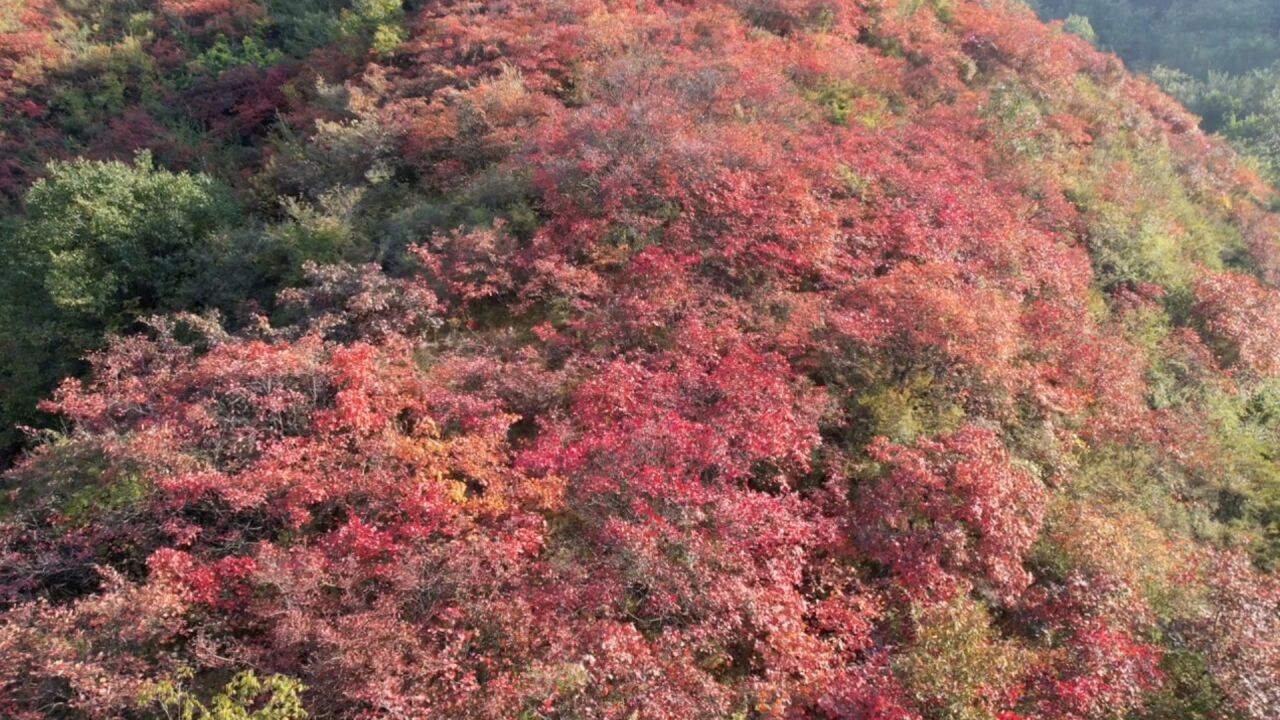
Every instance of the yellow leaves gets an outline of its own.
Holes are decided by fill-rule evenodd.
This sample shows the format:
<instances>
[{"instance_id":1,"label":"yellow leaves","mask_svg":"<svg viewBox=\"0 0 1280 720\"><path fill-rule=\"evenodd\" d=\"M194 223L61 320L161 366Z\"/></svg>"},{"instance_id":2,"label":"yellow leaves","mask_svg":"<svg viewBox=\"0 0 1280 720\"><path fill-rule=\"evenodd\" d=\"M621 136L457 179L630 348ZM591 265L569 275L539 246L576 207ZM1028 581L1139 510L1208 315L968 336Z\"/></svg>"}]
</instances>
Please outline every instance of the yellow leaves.
<instances>
[{"instance_id":1,"label":"yellow leaves","mask_svg":"<svg viewBox=\"0 0 1280 720\"><path fill-rule=\"evenodd\" d=\"M188 668L181 668L173 679L151 684L138 698L140 708L159 706L167 717L176 717L185 720L302 720L308 716L299 697L308 687L293 678L276 674L259 679L252 670L240 672L206 704L198 699L198 694L184 687L187 682L195 679L195 673Z\"/></svg>"},{"instance_id":2,"label":"yellow leaves","mask_svg":"<svg viewBox=\"0 0 1280 720\"><path fill-rule=\"evenodd\" d=\"M412 437L402 436L398 437L393 452L394 457L401 462L434 468L443 467L448 454L449 444L439 439L438 435L433 432L425 436ZM434 474L438 477L440 473L437 469ZM430 471L424 471L425 474L431 474Z\"/></svg>"},{"instance_id":3,"label":"yellow leaves","mask_svg":"<svg viewBox=\"0 0 1280 720\"><path fill-rule=\"evenodd\" d=\"M505 434L495 431L515 420L510 417L502 417L494 426L495 432L442 438L435 423L428 419L419 420L417 437L399 437L393 455L398 461L418 466L417 481L425 485L442 486L444 498L475 515L498 514L517 507L532 511L551 512L562 508L567 481L564 477L552 474L540 477L527 477L511 470L507 453Z\"/></svg>"},{"instance_id":4,"label":"yellow leaves","mask_svg":"<svg viewBox=\"0 0 1280 720\"><path fill-rule=\"evenodd\" d=\"M548 475L544 477L525 479L518 488L519 495L525 503L527 508L546 512L555 511L563 506L567 483L566 478L555 475Z\"/></svg>"},{"instance_id":5,"label":"yellow leaves","mask_svg":"<svg viewBox=\"0 0 1280 720\"><path fill-rule=\"evenodd\" d=\"M587 16L583 22L583 36L588 40L588 49L594 53L602 53L616 52L635 41L638 29L633 19L604 9L599 9Z\"/></svg>"},{"instance_id":6,"label":"yellow leaves","mask_svg":"<svg viewBox=\"0 0 1280 720\"><path fill-rule=\"evenodd\" d=\"M1028 653L1015 644L1002 638L992 626L986 609L977 601L961 596L946 604L912 607L911 619L915 627L914 642L894 663L894 668L929 718L936 720L989 720L999 710L1001 697L1028 663Z\"/></svg>"},{"instance_id":7,"label":"yellow leaves","mask_svg":"<svg viewBox=\"0 0 1280 720\"><path fill-rule=\"evenodd\" d=\"M1182 577L1194 567L1194 559L1185 545L1171 537L1148 517L1135 510L1126 510L1123 505L1111 504L1105 507L1084 501L1061 498L1051 506L1044 540L1053 546L1060 572L1082 571L1089 574L1116 578L1139 591L1159 615L1176 615L1184 613L1196 603L1195 589L1182 583Z\"/></svg>"},{"instance_id":8,"label":"yellow leaves","mask_svg":"<svg viewBox=\"0 0 1280 720\"><path fill-rule=\"evenodd\" d=\"M521 73L515 66L504 64L500 73L496 78L480 83L475 90L475 101L485 114L493 117L498 124L503 125L515 122L530 109L530 92Z\"/></svg>"},{"instance_id":9,"label":"yellow leaves","mask_svg":"<svg viewBox=\"0 0 1280 720\"><path fill-rule=\"evenodd\" d=\"M866 415L872 425L872 434L885 436L896 442L909 442L923 435L934 435L955 431L965 419L963 408L945 395L945 388L929 371L915 371L897 383L878 384L859 395L856 401L861 413Z\"/></svg>"},{"instance_id":10,"label":"yellow leaves","mask_svg":"<svg viewBox=\"0 0 1280 720\"><path fill-rule=\"evenodd\" d=\"M458 504L465 504L467 499L466 496L467 489L466 484L460 481L447 479L438 473L436 477L437 481L443 483L447 489L446 492L446 497L451 501Z\"/></svg>"},{"instance_id":11,"label":"yellow leaves","mask_svg":"<svg viewBox=\"0 0 1280 720\"><path fill-rule=\"evenodd\" d=\"M389 24L380 24L374 31L371 47L373 51L382 56L391 55L407 38L407 33L401 26Z\"/></svg>"}]
</instances>

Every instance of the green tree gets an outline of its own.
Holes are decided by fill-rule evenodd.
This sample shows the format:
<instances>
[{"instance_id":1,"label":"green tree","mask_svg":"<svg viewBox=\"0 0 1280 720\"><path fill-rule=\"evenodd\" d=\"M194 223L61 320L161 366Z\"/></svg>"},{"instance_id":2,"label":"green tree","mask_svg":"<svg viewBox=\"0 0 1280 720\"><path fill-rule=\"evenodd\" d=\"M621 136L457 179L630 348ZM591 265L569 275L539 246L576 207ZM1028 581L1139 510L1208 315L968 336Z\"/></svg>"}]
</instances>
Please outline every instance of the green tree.
<instances>
[{"instance_id":1,"label":"green tree","mask_svg":"<svg viewBox=\"0 0 1280 720\"><path fill-rule=\"evenodd\" d=\"M11 446L18 438L14 425L33 421L35 404L64 377L81 372L84 355L99 346L105 333L125 332L141 315L200 305L190 289L193 278L208 267L206 251L213 235L237 222L241 214L227 189L207 176L170 172L157 168L145 152L134 163L79 161L50 164L48 177L32 186L25 196L25 213L0 238L0 251L7 260L0 274L0 414L4 443Z\"/></svg>"}]
</instances>

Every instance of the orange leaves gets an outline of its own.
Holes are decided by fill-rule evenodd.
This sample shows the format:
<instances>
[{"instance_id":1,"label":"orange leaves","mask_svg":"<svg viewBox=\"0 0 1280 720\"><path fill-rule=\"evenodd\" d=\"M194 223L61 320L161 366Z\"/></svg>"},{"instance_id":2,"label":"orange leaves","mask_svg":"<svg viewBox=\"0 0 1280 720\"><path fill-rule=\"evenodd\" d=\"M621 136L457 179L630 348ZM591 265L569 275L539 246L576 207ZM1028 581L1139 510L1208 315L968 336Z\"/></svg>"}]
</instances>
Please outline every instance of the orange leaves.
<instances>
[{"instance_id":1,"label":"orange leaves","mask_svg":"<svg viewBox=\"0 0 1280 720\"><path fill-rule=\"evenodd\" d=\"M965 278L952 266L939 263L923 264L906 263L882 277L868 279L848 287L841 299L842 312L829 320L834 330L873 349L905 360L922 361L932 352L939 353L945 360L971 369L993 381L1007 383L1013 357L1019 350L1018 303L999 291L986 288Z\"/></svg>"}]
</instances>

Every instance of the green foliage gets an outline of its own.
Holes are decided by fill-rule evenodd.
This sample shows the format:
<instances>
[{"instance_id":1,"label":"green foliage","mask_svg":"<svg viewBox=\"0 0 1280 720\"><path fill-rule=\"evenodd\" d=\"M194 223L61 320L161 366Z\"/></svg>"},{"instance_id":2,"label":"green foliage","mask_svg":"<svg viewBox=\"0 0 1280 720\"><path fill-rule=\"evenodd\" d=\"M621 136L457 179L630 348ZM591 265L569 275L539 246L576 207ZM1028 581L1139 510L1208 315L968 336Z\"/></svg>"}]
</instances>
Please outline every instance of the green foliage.
<instances>
[{"instance_id":1,"label":"green foliage","mask_svg":"<svg viewBox=\"0 0 1280 720\"><path fill-rule=\"evenodd\" d=\"M381 55L389 54L406 36L400 24L403 19L403 4L401 0L354 0L350 7L340 12L337 28L339 36L356 47L363 45Z\"/></svg>"},{"instance_id":2,"label":"green foliage","mask_svg":"<svg viewBox=\"0 0 1280 720\"><path fill-rule=\"evenodd\" d=\"M1021 156L1032 157L1042 156L1045 150L1037 139L1036 132L1042 125L1043 113L1032 95L1024 88L1014 84L1007 83L1000 85L993 89L986 111L988 116L992 118L1000 129L1000 134L997 141L1003 151Z\"/></svg>"},{"instance_id":3,"label":"green foliage","mask_svg":"<svg viewBox=\"0 0 1280 720\"><path fill-rule=\"evenodd\" d=\"M267 46L263 41L252 36L245 36L237 43L230 41L224 36L220 36L213 45L198 56L192 63L192 69L214 75L218 75L229 69L241 66L267 67L282 61L285 55L281 50Z\"/></svg>"},{"instance_id":4,"label":"green foliage","mask_svg":"<svg viewBox=\"0 0 1280 720\"><path fill-rule=\"evenodd\" d=\"M0 518L20 507L46 502L65 522L66 527L79 528L89 526L105 517L126 515L140 509L152 491L151 483L131 469L113 465L100 451L70 438L50 433L42 471L28 475L19 474L8 478L0 486Z\"/></svg>"},{"instance_id":5,"label":"green foliage","mask_svg":"<svg viewBox=\"0 0 1280 720\"><path fill-rule=\"evenodd\" d=\"M947 433L959 427L965 418L964 410L949 397L946 390L931 373L913 372L899 382L883 382L870 385L854 399L854 414L858 419L857 425L865 427L870 436L884 436L895 442L910 442L920 437L927 437Z\"/></svg>"},{"instance_id":6,"label":"green foliage","mask_svg":"<svg viewBox=\"0 0 1280 720\"><path fill-rule=\"evenodd\" d=\"M1174 649L1165 653L1160 667L1165 676L1165 682L1160 692L1154 695L1141 716L1141 720L1211 720L1224 717L1225 703L1222 693L1211 675L1206 661L1201 653L1185 649Z\"/></svg>"},{"instance_id":7,"label":"green foliage","mask_svg":"<svg viewBox=\"0 0 1280 720\"><path fill-rule=\"evenodd\" d=\"M190 679L190 672L180 677L178 683L170 681L159 683L145 691L139 699L139 704L144 707L156 707L168 720L304 720L308 715L299 696L308 688L300 682L287 676L274 674L260 680L253 671L245 671L238 674L206 703L199 700L197 694L181 686L181 681Z\"/></svg>"},{"instance_id":8,"label":"green foliage","mask_svg":"<svg viewBox=\"0 0 1280 720\"><path fill-rule=\"evenodd\" d=\"M333 42L337 35L338 13L348 4L347 0L269 0L265 4L282 48L289 56L299 57Z\"/></svg>"},{"instance_id":9,"label":"green foliage","mask_svg":"<svg viewBox=\"0 0 1280 720\"><path fill-rule=\"evenodd\" d=\"M1280 386L1274 380L1236 394L1222 397L1208 409L1228 471L1217 486L1218 517L1249 537L1255 559L1260 565L1272 569L1280 566L1280 467L1276 450L1280 434Z\"/></svg>"},{"instance_id":10,"label":"green foliage","mask_svg":"<svg viewBox=\"0 0 1280 720\"><path fill-rule=\"evenodd\" d=\"M60 5L81 19L81 25L88 31L88 35L97 40L105 40L117 37L130 29L138 26L136 19L141 15L148 15L148 11L156 4L150 0L60 0Z\"/></svg>"},{"instance_id":11,"label":"green foliage","mask_svg":"<svg viewBox=\"0 0 1280 720\"><path fill-rule=\"evenodd\" d=\"M1200 116L1205 129L1223 134L1238 149L1253 156L1263 174L1274 182L1280 178L1280 61L1266 67L1235 75L1213 71L1202 79L1178 70L1161 66L1153 69L1152 75L1162 87L1179 99L1193 112Z\"/></svg>"},{"instance_id":12,"label":"green foliage","mask_svg":"<svg viewBox=\"0 0 1280 720\"><path fill-rule=\"evenodd\" d=\"M407 32L397 24L378 24L375 29L371 41L371 50L382 56L389 55L402 43L407 39Z\"/></svg>"},{"instance_id":13,"label":"green foliage","mask_svg":"<svg viewBox=\"0 0 1280 720\"><path fill-rule=\"evenodd\" d=\"M359 232L353 224L363 193L360 189L339 188L324 194L315 203L289 198L283 200L283 207L288 217L287 221L268 231L268 235L293 258L291 266L299 269L305 261L335 263L345 258L362 259L363 242Z\"/></svg>"},{"instance_id":14,"label":"green foliage","mask_svg":"<svg viewBox=\"0 0 1280 720\"><path fill-rule=\"evenodd\" d=\"M1099 40L1097 34L1088 17L1082 15L1072 14L1065 19L1064 26L1065 30L1082 38L1091 43L1095 43Z\"/></svg>"},{"instance_id":15,"label":"green foliage","mask_svg":"<svg viewBox=\"0 0 1280 720\"><path fill-rule=\"evenodd\" d=\"M1069 491L1071 497L1081 502L1094 502L1138 509L1176 536L1189 537L1208 534L1212 521L1205 510L1193 504L1182 506L1168 499L1174 490L1187 490L1187 477L1160 463L1159 457L1147 448L1130 446L1110 446L1095 449L1080 458L1080 468ZM1138 485L1128 481L1134 477L1160 478L1165 483L1153 482Z\"/></svg>"},{"instance_id":16,"label":"green foliage","mask_svg":"<svg viewBox=\"0 0 1280 720\"><path fill-rule=\"evenodd\" d=\"M904 17L911 17L927 6L944 23L951 22L953 15L952 4L951 0L907 0L898 5L900 15Z\"/></svg>"},{"instance_id":17,"label":"green foliage","mask_svg":"<svg viewBox=\"0 0 1280 720\"><path fill-rule=\"evenodd\" d=\"M147 496L149 486L137 475L126 475L112 482L88 484L73 493L64 504L62 510L68 521L75 525L85 525L91 523L102 514L121 511L138 506Z\"/></svg>"},{"instance_id":18,"label":"green foliage","mask_svg":"<svg viewBox=\"0 0 1280 720\"><path fill-rule=\"evenodd\" d=\"M1238 230L1217 214L1206 212L1205 199L1196 196L1182 177L1168 149L1119 132L1105 142L1094 155L1094 164L1086 174L1070 180L1076 184L1069 194L1087 218L1091 255L1098 279L1104 288L1146 283L1160 285L1176 296L1184 296L1201 268L1219 269L1238 262L1246 253L1243 238ZM1132 187L1116 188L1114 173L1119 170L1135 175Z\"/></svg>"},{"instance_id":19,"label":"green foliage","mask_svg":"<svg viewBox=\"0 0 1280 720\"><path fill-rule=\"evenodd\" d=\"M113 117L123 112L127 105L140 100L149 103L159 102L158 74L153 59L145 52L141 39L133 36L127 36L118 42L87 46L76 61L65 69L53 89L49 104L55 109L59 130L69 134L94 134Z\"/></svg>"},{"instance_id":20,"label":"green foliage","mask_svg":"<svg viewBox=\"0 0 1280 720\"><path fill-rule=\"evenodd\" d=\"M84 354L100 346L104 333L123 332L141 315L182 306L211 237L240 219L240 211L225 187L205 175L176 174L156 168L145 153L133 164L83 161L51 164L48 177L31 188L25 198L26 212L12 232L0 237L0 250L8 260L0 278L0 414L6 427L32 421L36 399L43 397L65 376L78 374ZM9 429L5 442L15 441L17 432Z\"/></svg>"},{"instance_id":21,"label":"green foliage","mask_svg":"<svg viewBox=\"0 0 1280 720\"><path fill-rule=\"evenodd\" d=\"M317 121L313 133L304 139L286 128L282 129L276 145L276 152L268 169L268 192L286 196L315 198L339 188L381 184L391 179L397 169L396 146L399 135L373 117L358 117L344 122Z\"/></svg>"},{"instance_id":22,"label":"green foliage","mask_svg":"<svg viewBox=\"0 0 1280 720\"><path fill-rule=\"evenodd\" d=\"M1203 78L1211 71L1239 73L1267 65L1277 59L1280 41L1273 30L1280 24L1280 6L1267 0L1032 0L1032 5L1044 16L1054 18L1087 17L1096 30L1101 45L1116 52L1140 69L1167 64Z\"/></svg>"},{"instance_id":23,"label":"green foliage","mask_svg":"<svg viewBox=\"0 0 1280 720\"><path fill-rule=\"evenodd\" d=\"M855 101L863 95L863 91L856 85L847 81L829 80L818 83L806 92L808 99L822 108L831 122L840 125L848 124L855 109Z\"/></svg>"},{"instance_id":24,"label":"green foliage","mask_svg":"<svg viewBox=\"0 0 1280 720\"><path fill-rule=\"evenodd\" d=\"M161 307L189 274L189 264L194 248L218 230L238 220L239 211L226 189L207 176L171 173L156 168L145 153L132 166L117 162L78 161L52 164L48 178L34 185L26 197L27 213L12 245L5 250L21 261L14 274L38 284L54 308L65 315L79 317L110 330L119 330L135 316L135 310Z\"/></svg>"},{"instance_id":25,"label":"green foliage","mask_svg":"<svg viewBox=\"0 0 1280 720\"><path fill-rule=\"evenodd\" d=\"M1280 380L1269 379L1232 387L1205 379L1204 371L1179 354L1160 349L1160 328L1149 329L1155 361L1148 373L1150 406L1162 412L1194 413L1205 431L1201 450L1212 456L1220 469L1216 472L1197 471L1178 464L1157 448L1143 445L1102 445L1078 456L1075 479L1065 495L1081 503L1122 508L1154 524L1171 537L1189 543L1196 540L1249 545L1259 566L1270 568L1280 566L1280 476L1275 448L1280 436Z\"/></svg>"}]
</instances>

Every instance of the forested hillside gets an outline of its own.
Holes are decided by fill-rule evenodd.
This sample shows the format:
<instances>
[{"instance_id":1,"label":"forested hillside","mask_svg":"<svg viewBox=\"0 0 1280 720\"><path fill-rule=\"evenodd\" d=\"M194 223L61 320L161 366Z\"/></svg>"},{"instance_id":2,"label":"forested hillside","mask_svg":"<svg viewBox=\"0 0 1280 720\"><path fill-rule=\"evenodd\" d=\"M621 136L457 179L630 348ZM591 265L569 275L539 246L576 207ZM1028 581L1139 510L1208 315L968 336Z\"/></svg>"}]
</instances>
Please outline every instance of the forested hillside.
<instances>
[{"instance_id":1,"label":"forested hillside","mask_svg":"<svg viewBox=\"0 0 1280 720\"><path fill-rule=\"evenodd\" d=\"M13 466L0 479L0 717L12 718L746 720L1275 720L1280 696L1280 222L1270 185L1153 83L1016 0L724 0L703 2L359 0L12 0L0 8L0 398Z\"/></svg>"},{"instance_id":2,"label":"forested hillside","mask_svg":"<svg viewBox=\"0 0 1280 720\"><path fill-rule=\"evenodd\" d=\"M1253 156L1273 184L1280 179L1280 4L1264 0L1030 0L1045 18L1066 19L1068 28L1119 54L1131 67L1149 73L1167 91L1202 118L1203 129L1225 135L1239 149Z\"/></svg>"}]
</instances>

